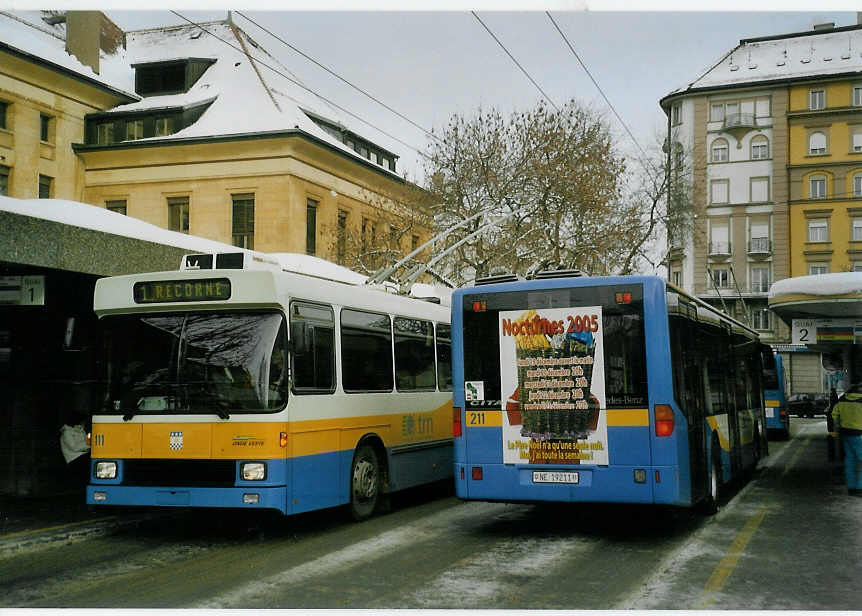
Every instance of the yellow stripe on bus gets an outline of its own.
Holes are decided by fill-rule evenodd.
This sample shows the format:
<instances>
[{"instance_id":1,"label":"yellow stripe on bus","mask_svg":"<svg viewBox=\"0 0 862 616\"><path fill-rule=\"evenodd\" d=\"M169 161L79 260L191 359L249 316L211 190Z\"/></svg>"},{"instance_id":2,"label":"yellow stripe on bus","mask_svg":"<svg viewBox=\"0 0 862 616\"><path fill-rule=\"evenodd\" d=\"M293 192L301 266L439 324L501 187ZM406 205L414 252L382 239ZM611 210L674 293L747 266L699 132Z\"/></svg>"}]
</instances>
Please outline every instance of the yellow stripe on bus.
<instances>
[{"instance_id":1,"label":"yellow stripe on bus","mask_svg":"<svg viewBox=\"0 0 862 616\"><path fill-rule=\"evenodd\" d=\"M650 426L648 409L607 409L607 426Z\"/></svg>"},{"instance_id":2,"label":"yellow stripe on bus","mask_svg":"<svg viewBox=\"0 0 862 616\"><path fill-rule=\"evenodd\" d=\"M781 403L777 400L766 400L765 402L765 406L768 407L779 407Z\"/></svg>"},{"instance_id":3,"label":"yellow stripe on bus","mask_svg":"<svg viewBox=\"0 0 862 616\"><path fill-rule=\"evenodd\" d=\"M96 458L149 458L234 459L249 458L274 459L322 454L354 449L360 438L371 433L378 435L387 447L441 440L452 437L452 407L450 401L430 411L346 418L288 422L150 423L139 424L97 423L93 426L92 455ZM287 447L281 447L280 436L282 432L287 433Z\"/></svg>"}]
</instances>

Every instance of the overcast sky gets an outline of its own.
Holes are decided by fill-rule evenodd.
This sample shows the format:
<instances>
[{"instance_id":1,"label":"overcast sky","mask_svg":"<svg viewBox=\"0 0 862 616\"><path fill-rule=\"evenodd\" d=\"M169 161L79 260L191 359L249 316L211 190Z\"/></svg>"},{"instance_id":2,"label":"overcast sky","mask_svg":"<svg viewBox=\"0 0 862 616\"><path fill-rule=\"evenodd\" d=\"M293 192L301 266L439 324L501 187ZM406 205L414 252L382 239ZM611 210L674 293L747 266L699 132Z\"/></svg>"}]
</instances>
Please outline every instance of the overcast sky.
<instances>
[{"instance_id":1,"label":"overcast sky","mask_svg":"<svg viewBox=\"0 0 862 616\"><path fill-rule=\"evenodd\" d=\"M856 12L695 12L661 11L635 12L560 10L547 1L538 11L492 11L475 4L477 15L557 105L572 97L605 112L623 147L634 152L634 146L571 51L543 10L547 8L597 82L645 149L666 123L657 101L669 92L692 81L743 38L810 30L815 23L834 22L837 27L856 24ZM441 128L453 113L471 114L480 106L512 110L532 107L543 96L469 11L296 11L240 10L295 47L426 129ZM360 94L234 12L233 20L312 89L418 150L425 149L429 138L422 131ZM125 30L188 23L170 11L120 11L107 8L106 13ZM400 155L399 170L410 172L411 179L419 179L418 153L352 118L357 131ZM228 11L198 11L188 4L176 11L192 21L224 20ZM325 0L319 6L329 9L332 0ZM574 6L571 2L556 2L560 6Z\"/></svg>"}]
</instances>

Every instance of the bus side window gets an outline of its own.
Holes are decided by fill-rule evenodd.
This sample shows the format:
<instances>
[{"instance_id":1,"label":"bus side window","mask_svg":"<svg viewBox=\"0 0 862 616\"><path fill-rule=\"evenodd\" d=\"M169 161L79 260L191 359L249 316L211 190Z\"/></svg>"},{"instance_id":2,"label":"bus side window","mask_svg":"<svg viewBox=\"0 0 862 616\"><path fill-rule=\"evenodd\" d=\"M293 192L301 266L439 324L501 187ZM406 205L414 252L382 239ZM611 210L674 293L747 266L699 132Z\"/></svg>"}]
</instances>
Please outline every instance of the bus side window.
<instances>
[{"instance_id":1,"label":"bus side window","mask_svg":"<svg viewBox=\"0 0 862 616\"><path fill-rule=\"evenodd\" d=\"M395 317L393 324L395 334L394 339L396 384L399 391L435 390L435 375L433 326L431 322L400 317Z\"/></svg>"},{"instance_id":2,"label":"bus side window","mask_svg":"<svg viewBox=\"0 0 862 616\"><path fill-rule=\"evenodd\" d=\"M290 308L291 365L292 383L294 391L301 393L332 393L335 389L335 376L334 313L330 306L318 305L302 302L292 302Z\"/></svg>"},{"instance_id":3,"label":"bus side window","mask_svg":"<svg viewBox=\"0 0 862 616\"><path fill-rule=\"evenodd\" d=\"M393 387L393 362L391 321L389 315L348 309L341 309L342 382L345 392L380 391L391 391Z\"/></svg>"}]
</instances>

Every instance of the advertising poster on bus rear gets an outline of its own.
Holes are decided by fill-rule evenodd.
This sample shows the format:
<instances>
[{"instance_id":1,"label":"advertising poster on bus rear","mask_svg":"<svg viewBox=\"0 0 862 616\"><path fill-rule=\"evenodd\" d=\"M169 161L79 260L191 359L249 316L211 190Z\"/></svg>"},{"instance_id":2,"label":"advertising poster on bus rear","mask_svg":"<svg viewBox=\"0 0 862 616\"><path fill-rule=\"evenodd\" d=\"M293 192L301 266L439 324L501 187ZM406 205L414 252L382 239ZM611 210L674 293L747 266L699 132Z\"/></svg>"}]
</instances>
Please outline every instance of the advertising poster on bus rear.
<instances>
[{"instance_id":1,"label":"advertising poster on bus rear","mask_svg":"<svg viewBox=\"0 0 862 616\"><path fill-rule=\"evenodd\" d=\"M500 311L499 318L502 412L503 460L507 464L590 465L608 465L607 431L601 306L510 311Z\"/></svg>"}]
</instances>

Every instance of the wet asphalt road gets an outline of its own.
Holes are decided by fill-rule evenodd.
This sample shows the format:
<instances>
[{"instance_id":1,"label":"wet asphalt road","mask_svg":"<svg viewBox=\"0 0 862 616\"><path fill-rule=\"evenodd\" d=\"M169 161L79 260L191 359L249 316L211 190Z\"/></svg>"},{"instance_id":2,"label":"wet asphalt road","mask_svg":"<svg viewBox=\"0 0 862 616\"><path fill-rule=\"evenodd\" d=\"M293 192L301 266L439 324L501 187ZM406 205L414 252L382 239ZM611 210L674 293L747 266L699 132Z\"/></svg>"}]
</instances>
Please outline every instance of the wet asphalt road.
<instances>
[{"instance_id":1,"label":"wet asphalt road","mask_svg":"<svg viewBox=\"0 0 862 616\"><path fill-rule=\"evenodd\" d=\"M445 484L395 497L391 511L360 524L348 522L339 510L286 518L196 510L160 516L67 543L47 543L0 554L0 607L153 608L373 608L610 609L808 609L857 610L862 603L862 499L846 496L841 464L826 462L825 419L793 419L791 440L770 443L770 452L750 481L727 495L719 514L708 518L694 511L623 506L542 506L459 502Z\"/></svg>"}]
</instances>

